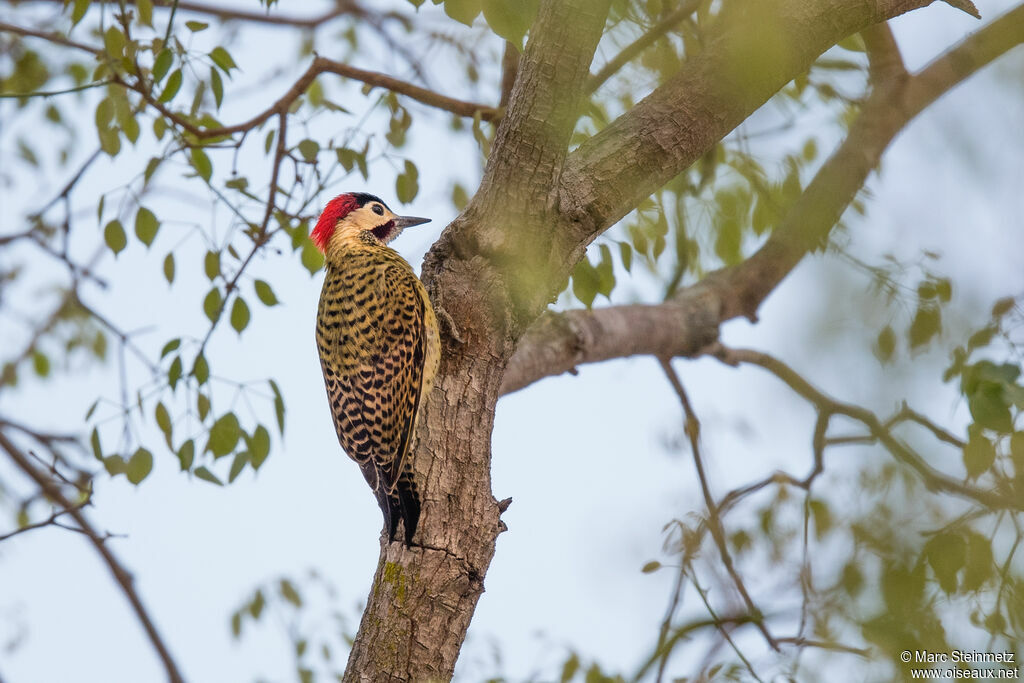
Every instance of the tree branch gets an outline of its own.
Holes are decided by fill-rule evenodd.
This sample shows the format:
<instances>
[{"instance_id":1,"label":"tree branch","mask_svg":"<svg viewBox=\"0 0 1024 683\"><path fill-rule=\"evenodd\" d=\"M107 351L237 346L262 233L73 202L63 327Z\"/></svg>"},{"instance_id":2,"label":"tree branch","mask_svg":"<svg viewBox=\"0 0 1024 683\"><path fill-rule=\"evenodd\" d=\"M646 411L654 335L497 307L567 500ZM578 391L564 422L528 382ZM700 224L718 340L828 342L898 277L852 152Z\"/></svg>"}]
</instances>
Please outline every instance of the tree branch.
<instances>
[{"instance_id":1,"label":"tree branch","mask_svg":"<svg viewBox=\"0 0 1024 683\"><path fill-rule=\"evenodd\" d=\"M663 304L625 306L545 315L523 335L507 367L502 393L516 391L542 378L570 371L580 364L636 355L654 355L658 357L692 356L717 337L718 325L739 315L754 319L759 306L810 249L822 244L895 135L929 104L976 71L1024 40L1024 5L1019 6L961 42L918 74L905 79L890 80L869 97L845 141L823 166L762 247L742 263L711 274L698 284L680 291Z\"/></svg>"},{"instance_id":2,"label":"tree branch","mask_svg":"<svg viewBox=\"0 0 1024 683\"><path fill-rule=\"evenodd\" d=\"M13 463L26 475L56 504L72 517L100 555L131 605L163 664L165 670L171 683L182 683L183 679L175 662L134 587L133 579L89 522L79 506L69 501L59 487L50 479L36 468L24 453L0 430L0 445L8 454Z\"/></svg>"},{"instance_id":3,"label":"tree branch","mask_svg":"<svg viewBox=\"0 0 1024 683\"><path fill-rule=\"evenodd\" d=\"M807 71L819 55L845 37L878 22L929 4L931 0L884 0L874 3L831 0L809 3L798 0L768 0L757 3L739 3L717 20L704 50L688 59L679 73L595 136L583 143L568 159L561 185L562 205L590 220L577 220L569 247L587 244L668 181L686 169L793 78Z\"/></svg>"},{"instance_id":4,"label":"tree branch","mask_svg":"<svg viewBox=\"0 0 1024 683\"><path fill-rule=\"evenodd\" d=\"M788 385L793 391L816 407L819 412L831 415L842 415L861 423L867 428L873 438L887 449L893 457L915 470L929 489L943 491L960 496L994 509L1024 510L1024 500L1012 493L984 489L967 484L933 468L922 457L896 438L885 424L873 413L864 408L834 400L818 390L789 366L768 354L748 349L731 349L720 346L712 354L730 366L745 363L755 365L768 371ZM908 419L914 419L908 414Z\"/></svg>"},{"instance_id":5,"label":"tree branch","mask_svg":"<svg viewBox=\"0 0 1024 683\"><path fill-rule=\"evenodd\" d=\"M176 113L155 97L149 85L140 81L128 82L120 76L115 77L121 85L137 92L166 118L199 139L221 138L254 129L273 116L287 114L291 106L310 86L319 74L331 73L377 87L381 87L433 107L462 116L473 117L479 115L482 120L491 120L499 115L500 110L490 106L451 98L382 73L365 70L319 56L316 56L308 68L283 95L268 108L246 121L233 125L214 128L202 128L183 116Z\"/></svg>"},{"instance_id":6,"label":"tree branch","mask_svg":"<svg viewBox=\"0 0 1024 683\"><path fill-rule=\"evenodd\" d=\"M22 36L39 38L62 46L69 47L90 53L94 55L102 54L102 50L83 43L71 40L66 36L58 32L50 32L27 28L14 25L4 22L0 22L0 32L4 32Z\"/></svg>"},{"instance_id":7,"label":"tree branch","mask_svg":"<svg viewBox=\"0 0 1024 683\"><path fill-rule=\"evenodd\" d=\"M543 214L549 206L536 206L536 187L552 187L558 182L570 137L579 113L589 68L607 16L610 0L547 0L542 2L523 53L509 98L509 106L498 128L481 185L471 204L472 208L489 202L534 216Z\"/></svg>"},{"instance_id":8,"label":"tree branch","mask_svg":"<svg viewBox=\"0 0 1024 683\"><path fill-rule=\"evenodd\" d=\"M340 16L349 15L363 19L371 13L351 0L337 0L335 7L315 16L305 17L275 13L269 6L266 12L249 11L232 7L185 0L153 0L152 4L156 7L164 9L188 11L196 14L212 16L222 20L234 20L278 26L285 26L304 29L314 29ZM35 2L58 3L64 0L31 0ZM136 6L135 0L125 0L125 5Z\"/></svg>"},{"instance_id":9,"label":"tree branch","mask_svg":"<svg viewBox=\"0 0 1024 683\"><path fill-rule=\"evenodd\" d=\"M664 372L679 400L684 412L684 431L690 443L692 455L708 514L707 525L717 548L722 562L754 623L772 649L779 651L778 643L768 629L764 621L762 612L757 608L736 568L729 551L726 537L718 506L713 497L704 468L700 448L700 424L679 378L668 359L662 357L659 361Z\"/></svg>"}]
</instances>

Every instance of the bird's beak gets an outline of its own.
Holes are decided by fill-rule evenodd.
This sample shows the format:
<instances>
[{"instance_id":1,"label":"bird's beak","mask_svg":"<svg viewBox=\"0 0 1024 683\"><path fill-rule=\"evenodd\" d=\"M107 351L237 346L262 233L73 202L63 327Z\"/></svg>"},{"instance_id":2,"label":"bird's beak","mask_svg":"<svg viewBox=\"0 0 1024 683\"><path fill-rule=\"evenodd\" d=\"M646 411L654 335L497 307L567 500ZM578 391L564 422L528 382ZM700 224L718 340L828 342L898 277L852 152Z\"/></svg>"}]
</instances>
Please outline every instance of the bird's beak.
<instances>
[{"instance_id":1,"label":"bird's beak","mask_svg":"<svg viewBox=\"0 0 1024 683\"><path fill-rule=\"evenodd\" d=\"M431 219L427 218L407 216L398 216L393 219L395 227L400 228L406 228L430 222Z\"/></svg>"}]
</instances>

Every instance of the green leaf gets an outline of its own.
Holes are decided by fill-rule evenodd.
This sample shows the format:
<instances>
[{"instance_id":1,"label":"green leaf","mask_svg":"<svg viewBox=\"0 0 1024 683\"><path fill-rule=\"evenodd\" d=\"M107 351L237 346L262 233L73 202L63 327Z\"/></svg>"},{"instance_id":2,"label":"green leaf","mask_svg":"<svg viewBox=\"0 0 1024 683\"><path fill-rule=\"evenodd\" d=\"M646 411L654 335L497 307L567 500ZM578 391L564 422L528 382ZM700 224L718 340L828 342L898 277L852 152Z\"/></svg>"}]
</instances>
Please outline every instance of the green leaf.
<instances>
[{"instance_id":1,"label":"green leaf","mask_svg":"<svg viewBox=\"0 0 1024 683\"><path fill-rule=\"evenodd\" d=\"M231 309L230 322L233 328L240 334L248 324L250 320L250 312L248 306L241 297L236 297Z\"/></svg>"},{"instance_id":2,"label":"green leaf","mask_svg":"<svg viewBox=\"0 0 1024 683\"><path fill-rule=\"evenodd\" d=\"M211 404L209 397L201 392L197 394L196 404L197 402L197 411L200 421L205 421L206 418L210 411Z\"/></svg>"},{"instance_id":3,"label":"green leaf","mask_svg":"<svg viewBox=\"0 0 1024 683\"><path fill-rule=\"evenodd\" d=\"M204 271L209 280L213 280L221 273L220 252L207 251L204 260Z\"/></svg>"},{"instance_id":4,"label":"green leaf","mask_svg":"<svg viewBox=\"0 0 1024 683\"><path fill-rule=\"evenodd\" d=\"M217 110L220 108L223 100L224 88L222 79L219 72L212 66L210 69L210 79L211 89L214 95Z\"/></svg>"},{"instance_id":5,"label":"green leaf","mask_svg":"<svg viewBox=\"0 0 1024 683\"><path fill-rule=\"evenodd\" d=\"M191 373L200 385L204 384L208 381L210 373L208 364L205 355L201 354L196 357Z\"/></svg>"},{"instance_id":6,"label":"green leaf","mask_svg":"<svg viewBox=\"0 0 1024 683\"><path fill-rule=\"evenodd\" d=\"M125 474L127 478L132 484L137 485L143 481L151 472L153 465L153 456L148 450L140 447L130 458L125 468Z\"/></svg>"},{"instance_id":7,"label":"green leaf","mask_svg":"<svg viewBox=\"0 0 1024 683\"><path fill-rule=\"evenodd\" d=\"M226 73L230 75L230 70L233 68L238 68L228 51L219 46L209 53L211 60Z\"/></svg>"},{"instance_id":8,"label":"green leaf","mask_svg":"<svg viewBox=\"0 0 1024 683\"><path fill-rule=\"evenodd\" d=\"M163 264L163 273L168 283L169 284L173 283L175 275L175 261L173 252L169 252L165 257Z\"/></svg>"},{"instance_id":9,"label":"green leaf","mask_svg":"<svg viewBox=\"0 0 1024 683\"><path fill-rule=\"evenodd\" d=\"M396 177L396 190L398 199L403 203L408 203L414 200L418 192L419 188L418 183L418 169L411 161L405 160L405 171Z\"/></svg>"},{"instance_id":10,"label":"green leaf","mask_svg":"<svg viewBox=\"0 0 1024 683\"><path fill-rule=\"evenodd\" d=\"M324 266L324 256L310 239L306 238L303 242L300 259L303 266L310 272L311 276L317 273Z\"/></svg>"},{"instance_id":11,"label":"green leaf","mask_svg":"<svg viewBox=\"0 0 1024 683\"><path fill-rule=\"evenodd\" d=\"M627 273L631 271L633 256L633 250L629 243L623 241L619 243L620 252L620 256L623 266Z\"/></svg>"},{"instance_id":12,"label":"green leaf","mask_svg":"<svg viewBox=\"0 0 1024 683\"><path fill-rule=\"evenodd\" d=\"M39 377L47 377L50 372L50 362L47 356L38 350L33 350L32 355L33 366L34 370Z\"/></svg>"},{"instance_id":13,"label":"green leaf","mask_svg":"<svg viewBox=\"0 0 1024 683\"><path fill-rule=\"evenodd\" d=\"M97 428L94 427L91 434L90 443L94 457L98 460L103 461L103 454L100 439Z\"/></svg>"},{"instance_id":14,"label":"green leaf","mask_svg":"<svg viewBox=\"0 0 1024 683\"><path fill-rule=\"evenodd\" d=\"M580 669L580 661L578 656L576 653L572 653L563 665L559 683L568 683L573 679Z\"/></svg>"},{"instance_id":15,"label":"green leaf","mask_svg":"<svg viewBox=\"0 0 1024 683\"><path fill-rule=\"evenodd\" d=\"M985 383L981 389L973 394L967 399L970 412L976 423L981 427L1004 433L1012 431L1012 419L1010 407L1004 399L1004 393L1002 387L993 383Z\"/></svg>"},{"instance_id":16,"label":"green leaf","mask_svg":"<svg viewBox=\"0 0 1024 683\"><path fill-rule=\"evenodd\" d=\"M215 484L219 486L223 486L222 481L203 465L193 470L196 477L205 481Z\"/></svg>"},{"instance_id":17,"label":"green leaf","mask_svg":"<svg viewBox=\"0 0 1024 683\"><path fill-rule=\"evenodd\" d=\"M990 540L984 536L969 529L966 533L966 560L961 589L966 592L971 592L980 589L994 574L994 559Z\"/></svg>"},{"instance_id":18,"label":"green leaf","mask_svg":"<svg viewBox=\"0 0 1024 683\"><path fill-rule=\"evenodd\" d=\"M191 163L197 172L205 181L209 182L212 174L212 164L208 156L201 148L196 147L191 149L190 157Z\"/></svg>"},{"instance_id":19,"label":"green leaf","mask_svg":"<svg viewBox=\"0 0 1024 683\"><path fill-rule=\"evenodd\" d=\"M212 323L216 322L220 315L222 303L222 297L218 288L214 287L208 293L204 299L203 304L203 311Z\"/></svg>"},{"instance_id":20,"label":"green leaf","mask_svg":"<svg viewBox=\"0 0 1024 683\"><path fill-rule=\"evenodd\" d=\"M144 25L151 27L153 26L152 16L153 12L153 5L152 0L136 0L135 4L137 9L139 22Z\"/></svg>"},{"instance_id":21,"label":"green leaf","mask_svg":"<svg viewBox=\"0 0 1024 683\"><path fill-rule=\"evenodd\" d=\"M115 219L107 223L104 229L104 239L106 244L113 252L116 257L127 246L127 239L125 231L120 221Z\"/></svg>"},{"instance_id":22,"label":"green leaf","mask_svg":"<svg viewBox=\"0 0 1024 683\"><path fill-rule=\"evenodd\" d=\"M104 469L112 476L116 476L125 472L126 468L126 461L119 455L111 455L105 457L103 460Z\"/></svg>"},{"instance_id":23,"label":"green leaf","mask_svg":"<svg viewBox=\"0 0 1024 683\"><path fill-rule=\"evenodd\" d=\"M257 590L251 602L249 603L248 608L249 613L254 620L259 620L260 618L266 603L262 590Z\"/></svg>"},{"instance_id":24,"label":"green leaf","mask_svg":"<svg viewBox=\"0 0 1024 683\"><path fill-rule=\"evenodd\" d=\"M191 467L194 461L195 448L193 439L189 439L183 443L176 453L179 460L181 471L188 471Z\"/></svg>"},{"instance_id":25,"label":"green leaf","mask_svg":"<svg viewBox=\"0 0 1024 683\"><path fill-rule=\"evenodd\" d=\"M444 9L446 14L450 17L468 26L471 26L475 17L481 12L481 4L480 0L444 0Z\"/></svg>"},{"instance_id":26,"label":"green leaf","mask_svg":"<svg viewBox=\"0 0 1024 683\"><path fill-rule=\"evenodd\" d=\"M895 351L896 337L894 330L890 325L886 325L879 333L876 342L876 355L881 362L887 362L891 359Z\"/></svg>"},{"instance_id":27,"label":"green leaf","mask_svg":"<svg viewBox=\"0 0 1024 683\"><path fill-rule=\"evenodd\" d=\"M295 587L288 579L281 579L279 585L281 596L297 608L301 608L302 604L302 599Z\"/></svg>"},{"instance_id":28,"label":"green leaf","mask_svg":"<svg viewBox=\"0 0 1024 683\"><path fill-rule=\"evenodd\" d=\"M320 146L316 141L309 139L304 139L298 143L297 148L307 162L313 162L315 161L320 150Z\"/></svg>"},{"instance_id":29,"label":"green leaf","mask_svg":"<svg viewBox=\"0 0 1024 683\"><path fill-rule=\"evenodd\" d=\"M642 573L647 574L652 573L656 571L661 568L662 564L658 561L653 560L644 564L641 570Z\"/></svg>"},{"instance_id":30,"label":"green leaf","mask_svg":"<svg viewBox=\"0 0 1024 683\"><path fill-rule=\"evenodd\" d=\"M929 564L932 568L940 585L947 594L955 592L957 588L957 573L965 565L967 545L960 533L950 532L943 532L932 538L925 546L924 551Z\"/></svg>"},{"instance_id":31,"label":"green leaf","mask_svg":"<svg viewBox=\"0 0 1024 683\"><path fill-rule=\"evenodd\" d=\"M226 413L217 420L210 429L209 438L206 449L212 452L215 458L223 456L233 451L237 444L241 435L241 430L237 418L234 413Z\"/></svg>"},{"instance_id":32,"label":"green leaf","mask_svg":"<svg viewBox=\"0 0 1024 683\"><path fill-rule=\"evenodd\" d=\"M922 306L917 309L909 330L909 339L912 350L928 343L932 337L938 334L941 329L941 315L939 309L935 306Z\"/></svg>"},{"instance_id":33,"label":"green leaf","mask_svg":"<svg viewBox=\"0 0 1024 683\"><path fill-rule=\"evenodd\" d=\"M833 528L833 519L828 504L821 500L813 500L808 503L811 515L814 521L816 538L820 540Z\"/></svg>"},{"instance_id":34,"label":"green leaf","mask_svg":"<svg viewBox=\"0 0 1024 683\"><path fill-rule=\"evenodd\" d=\"M160 157L152 157L147 163L144 173L144 186L148 185L153 176L164 159Z\"/></svg>"},{"instance_id":35,"label":"green leaf","mask_svg":"<svg viewBox=\"0 0 1024 683\"><path fill-rule=\"evenodd\" d=\"M125 39L124 33L115 26L110 26L104 34L104 45L105 51L110 57L118 59L124 55Z\"/></svg>"},{"instance_id":36,"label":"green leaf","mask_svg":"<svg viewBox=\"0 0 1024 683\"><path fill-rule=\"evenodd\" d=\"M155 419L158 426L164 434L168 447L171 447L172 439L172 431L173 429L169 413L166 407L162 402L158 402L155 411Z\"/></svg>"},{"instance_id":37,"label":"green leaf","mask_svg":"<svg viewBox=\"0 0 1024 683\"><path fill-rule=\"evenodd\" d=\"M176 338L167 342L164 346L161 351L160 357L161 359L170 353L176 350L180 347L181 342L181 338Z\"/></svg>"},{"instance_id":38,"label":"green leaf","mask_svg":"<svg viewBox=\"0 0 1024 683\"><path fill-rule=\"evenodd\" d=\"M963 450L963 460L969 478L976 478L987 471L993 465L996 455L994 445L979 432L975 432L970 437Z\"/></svg>"},{"instance_id":39,"label":"green leaf","mask_svg":"<svg viewBox=\"0 0 1024 683\"><path fill-rule=\"evenodd\" d=\"M182 70L179 68L174 70L168 78L167 82L161 94L158 98L159 102L165 103L173 99L180 89L183 81Z\"/></svg>"},{"instance_id":40,"label":"green leaf","mask_svg":"<svg viewBox=\"0 0 1024 683\"><path fill-rule=\"evenodd\" d=\"M482 8L485 19L492 30L498 35L511 43L521 50L524 36L535 18L539 3L520 0L483 0Z\"/></svg>"},{"instance_id":41,"label":"green leaf","mask_svg":"<svg viewBox=\"0 0 1024 683\"><path fill-rule=\"evenodd\" d=\"M168 382L173 391L174 390L178 381L179 381L182 375L183 368L180 356L177 356L171 364L168 371Z\"/></svg>"},{"instance_id":42,"label":"green leaf","mask_svg":"<svg viewBox=\"0 0 1024 683\"><path fill-rule=\"evenodd\" d=\"M191 21L186 21L185 24L188 29L192 32L196 33L204 30L209 27L208 23L193 20Z\"/></svg>"},{"instance_id":43,"label":"green leaf","mask_svg":"<svg viewBox=\"0 0 1024 683\"><path fill-rule=\"evenodd\" d=\"M269 455L270 441L269 431L261 425L257 427L249 441L249 452L251 456L252 466L257 471Z\"/></svg>"},{"instance_id":44,"label":"green leaf","mask_svg":"<svg viewBox=\"0 0 1024 683\"><path fill-rule=\"evenodd\" d=\"M173 62L173 53L168 48L163 48L157 55L154 61L152 72L153 79L155 84L160 82L166 74Z\"/></svg>"},{"instance_id":45,"label":"green leaf","mask_svg":"<svg viewBox=\"0 0 1024 683\"><path fill-rule=\"evenodd\" d=\"M1013 297L1006 297L996 301L993 306L991 314L993 318L1000 318L1010 311L1015 306L1015 301Z\"/></svg>"},{"instance_id":46,"label":"green leaf","mask_svg":"<svg viewBox=\"0 0 1024 683\"><path fill-rule=\"evenodd\" d=\"M135 224L135 232L137 237L148 247L151 245L158 231L160 224L158 220L151 210L144 207L140 207L136 215Z\"/></svg>"},{"instance_id":47,"label":"green leaf","mask_svg":"<svg viewBox=\"0 0 1024 683\"><path fill-rule=\"evenodd\" d=\"M283 397L277 384L273 379L268 381L274 395L274 405L276 418L279 429L279 433L283 436L284 423L285 407Z\"/></svg>"},{"instance_id":48,"label":"green leaf","mask_svg":"<svg viewBox=\"0 0 1024 683\"><path fill-rule=\"evenodd\" d=\"M599 282L599 277L595 269L585 257L575 267L572 274L572 287L573 293L579 301L589 308L591 307L598 290Z\"/></svg>"},{"instance_id":49,"label":"green leaf","mask_svg":"<svg viewBox=\"0 0 1024 683\"><path fill-rule=\"evenodd\" d=\"M249 453L243 452L236 455L232 463L229 473L228 482L232 483L242 471L247 463L249 462Z\"/></svg>"},{"instance_id":50,"label":"green leaf","mask_svg":"<svg viewBox=\"0 0 1024 683\"><path fill-rule=\"evenodd\" d=\"M115 113L115 108L114 101L109 97L101 100L98 104L95 113L95 124L98 130L102 131L110 127Z\"/></svg>"},{"instance_id":51,"label":"green leaf","mask_svg":"<svg viewBox=\"0 0 1024 683\"><path fill-rule=\"evenodd\" d=\"M263 280L257 279L254 283L255 292L260 301L267 306L273 306L278 304L279 302L269 284Z\"/></svg>"},{"instance_id":52,"label":"green leaf","mask_svg":"<svg viewBox=\"0 0 1024 683\"><path fill-rule=\"evenodd\" d=\"M598 278L597 292L608 298L612 292L616 283L610 248L605 244L601 244L599 248L601 253L601 261L595 268Z\"/></svg>"},{"instance_id":53,"label":"green leaf","mask_svg":"<svg viewBox=\"0 0 1024 683\"><path fill-rule=\"evenodd\" d=\"M72 27L78 24L84 16L90 4L90 0L74 0L72 13L71 17Z\"/></svg>"}]
</instances>

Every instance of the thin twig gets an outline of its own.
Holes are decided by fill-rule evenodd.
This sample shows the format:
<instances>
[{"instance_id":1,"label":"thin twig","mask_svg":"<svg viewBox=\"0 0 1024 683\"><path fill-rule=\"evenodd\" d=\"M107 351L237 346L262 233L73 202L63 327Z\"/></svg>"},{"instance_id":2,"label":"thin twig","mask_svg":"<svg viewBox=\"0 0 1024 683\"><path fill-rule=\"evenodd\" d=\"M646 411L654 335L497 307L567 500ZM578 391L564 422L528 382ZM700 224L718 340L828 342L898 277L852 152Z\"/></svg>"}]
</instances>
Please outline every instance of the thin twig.
<instances>
[{"instance_id":1,"label":"thin twig","mask_svg":"<svg viewBox=\"0 0 1024 683\"><path fill-rule=\"evenodd\" d=\"M694 12L702 0L687 0L673 10L649 30L625 48L609 61L597 72L588 79L586 90L588 95L597 91L605 82L648 47L671 30Z\"/></svg>"},{"instance_id":2,"label":"thin twig","mask_svg":"<svg viewBox=\"0 0 1024 683\"><path fill-rule=\"evenodd\" d=\"M127 572L108 546L104 543L104 539L92 526L81 510L68 500L58 485L38 470L24 453L0 430L0 445L7 453L16 466L39 486L46 496L68 512L78 525L80 531L87 536L108 567L115 580L126 596L162 662L171 683L183 683L183 679L175 662L135 589L132 576Z\"/></svg>"},{"instance_id":3,"label":"thin twig","mask_svg":"<svg viewBox=\"0 0 1024 683\"><path fill-rule=\"evenodd\" d=\"M690 442L692 454L708 513L708 526L723 563L745 605L765 639L774 650L778 651L779 647L764 622L763 616L752 600L741 577L735 567L727 546L727 541L717 505L711 493L701 456L699 442L699 422L693 410L684 388L678 376L667 359L659 359L660 364L675 392L683 408L685 416L685 432Z\"/></svg>"},{"instance_id":4,"label":"thin twig","mask_svg":"<svg viewBox=\"0 0 1024 683\"><path fill-rule=\"evenodd\" d=\"M763 683L761 678L757 674L749 661L738 647L725 627L725 623L720 619L707 598L706 592L701 586L698 581L695 573L691 569L691 576L692 582L706 609L714 621L716 627L756 681ZM757 624L757 620L752 615L751 619Z\"/></svg>"},{"instance_id":5,"label":"thin twig","mask_svg":"<svg viewBox=\"0 0 1024 683\"><path fill-rule=\"evenodd\" d=\"M58 517L70 513L70 509L64 509L54 510L47 519L27 525L8 533L0 535L0 542L16 536L30 531L48 526L57 526ZM90 503L89 498L74 504L73 508L78 509L84 507Z\"/></svg>"},{"instance_id":6,"label":"thin twig","mask_svg":"<svg viewBox=\"0 0 1024 683\"><path fill-rule=\"evenodd\" d=\"M1024 510L1024 500L1017 496L999 491L983 489L963 482L931 467L921 456L895 437L880 419L872 412L859 406L836 401L819 391L785 363L765 353L747 349L730 349L718 344L708 352L730 365L745 363L756 365L772 373L786 384L796 393L811 403L820 411L848 417L863 424L868 430L872 438L882 444L894 458L915 470L929 488L948 492L964 497L991 508L1001 509Z\"/></svg>"}]
</instances>

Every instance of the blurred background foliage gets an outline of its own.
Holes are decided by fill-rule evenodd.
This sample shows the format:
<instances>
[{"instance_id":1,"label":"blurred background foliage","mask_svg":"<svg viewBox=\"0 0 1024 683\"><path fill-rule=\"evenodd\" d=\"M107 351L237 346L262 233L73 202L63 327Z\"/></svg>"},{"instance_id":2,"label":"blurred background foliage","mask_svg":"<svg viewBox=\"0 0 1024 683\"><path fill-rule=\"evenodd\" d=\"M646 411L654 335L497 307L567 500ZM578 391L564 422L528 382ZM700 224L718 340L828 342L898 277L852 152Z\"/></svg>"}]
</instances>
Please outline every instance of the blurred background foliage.
<instances>
[{"instance_id":1,"label":"blurred background foliage","mask_svg":"<svg viewBox=\"0 0 1024 683\"><path fill-rule=\"evenodd\" d=\"M117 387L98 386L78 424L53 425L0 414L0 430L32 452L79 504L89 504L96 478L121 477L138 486L160 461L169 461L198 486L231 484L279 451L289 399L256 362L242 378L223 372L222 357L243 348L251 322L289 303L279 292L277 268L300 268L315 276L324 264L308 233L325 199L362 184L405 205L419 199L425 173L457 213L468 203L489 151L500 95L501 66L520 50L539 3L507 0L414 0L376 5L338 1L312 21L294 3L242 2L214 11L195 3L25 0L0 7L0 183L9 199L0 240L0 406L11 406L26 387L40 385L58 401L62 378L80 375L96 364L116 368ZM863 294L870 338L846 359L854 373L868 361L913 375L913 383L956 394L968 417L938 425L906 405L870 424L823 402L811 405L826 420L788 470L742 484L665 523L665 553L641 569L674 576L663 625L633 671L614 671L573 650L534 680L588 681L661 680L668 662L691 673L678 680L832 680L841 665L856 679L910 676L898 659L900 650L1019 652L1024 638L1024 562L1020 560L1024 498L1024 386L1020 377L1024 318L1019 291L985 303L989 315L956 307L960 282L943 272L942 255L923 250L909 258L854 249L855 226L871 220L871 195L864 189L821 250L847 267ZM591 245L553 308L559 310L640 301L654 303L753 253L797 198L858 111L869 84L863 42L856 35L827 52L748 121ZM721 3L614 0L573 146L604 128L699 53ZM326 680L342 670L354 623L328 583L316 574L267 581L228 619L236 638L273 612L294 648L297 680ZM3 537L67 519L44 495L2 470L0 504L8 515ZM461 165L423 157L412 140L446 123L449 135L475 145L475 160ZM438 116L427 101L387 87L376 71L397 72L420 87L462 99L463 110ZM180 308L120 314L122 291L169 287ZM995 505L947 491L909 465L908 453L964 485L1020 504ZM294 35L299 49L261 52L253 27L263 24ZM320 55L371 70L340 78L328 69L287 90ZM698 416L691 415L666 448L699 458ZM140 317L174 333L155 339L150 327L133 327ZM126 279L110 266L123 261L143 264ZM793 387L792 370L765 367ZM945 368L934 361L950 349ZM500 657L491 674L502 680Z\"/></svg>"}]
</instances>

